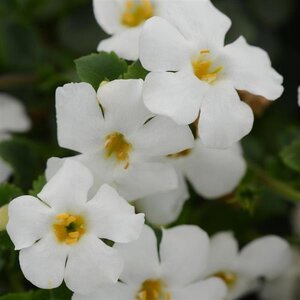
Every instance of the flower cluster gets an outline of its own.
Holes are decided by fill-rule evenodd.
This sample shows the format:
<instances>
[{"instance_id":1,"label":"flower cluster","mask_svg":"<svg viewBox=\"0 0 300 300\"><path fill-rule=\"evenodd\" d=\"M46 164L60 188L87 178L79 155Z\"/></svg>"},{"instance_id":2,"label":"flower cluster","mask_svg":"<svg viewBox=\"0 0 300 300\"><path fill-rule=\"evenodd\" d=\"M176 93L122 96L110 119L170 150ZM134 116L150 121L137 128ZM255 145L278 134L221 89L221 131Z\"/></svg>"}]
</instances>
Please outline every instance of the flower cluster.
<instances>
[{"instance_id":1,"label":"flower cluster","mask_svg":"<svg viewBox=\"0 0 300 300\"><path fill-rule=\"evenodd\" d=\"M69 289L74 292L73 300L108 300L112 299L137 300L210 300L235 299L249 292L259 290L263 280L275 279L290 266L291 259L289 244L275 235L258 238L240 250L232 232L220 232L209 239L206 232L194 225L183 225L163 230L160 243L152 228L144 224L144 217L149 224L161 226L176 221L189 195L188 181L197 194L207 199L215 199L232 193L245 175L246 167L240 140L251 131L254 119L252 110L239 96L242 91L273 101L283 93L282 78L272 67L267 52L248 44L242 36L229 45L224 45L225 36L231 24L229 18L216 9L209 0L93 0L96 19L105 31L113 36L99 43L98 50L113 51L127 60L139 60L148 74L145 79L120 79L99 82L97 89L87 82L66 84L56 89L56 110L58 143L61 147L77 152L73 157L53 157L48 160L46 172L47 183L37 197L23 196L14 199L9 205L7 230L16 249L20 251L20 266L26 278L35 285L44 289L56 288L64 281ZM6 132L27 129L28 122L23 115L18 118L20 123L10 124L9 113L4 111L4 123L0 125L0 130ZM12 109L7 104L7 110L16 109L19 115L24 112L11 101ZM0 166L4 171L3 179L7 178L8 170Z\"/></svg>"}]
</instances>

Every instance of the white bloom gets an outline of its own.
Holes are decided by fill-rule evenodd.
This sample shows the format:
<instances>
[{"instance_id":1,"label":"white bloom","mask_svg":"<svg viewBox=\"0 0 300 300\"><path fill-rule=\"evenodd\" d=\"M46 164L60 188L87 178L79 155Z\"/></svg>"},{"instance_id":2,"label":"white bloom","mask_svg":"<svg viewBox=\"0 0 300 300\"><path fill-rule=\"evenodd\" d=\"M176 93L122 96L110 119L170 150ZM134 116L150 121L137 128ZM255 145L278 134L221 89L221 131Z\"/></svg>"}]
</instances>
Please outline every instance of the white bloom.
<instances>
[{"instance_id":1,"label":"white bloom","mask_svg":"<svg viewBox=\"0 0 300 300\"><path fill-rule=\"evenodd\" d=\"M194 140L189 127L178 125L168 118L164 117L155 117L144 107L142 96L143 80L117 80L102 85L96 93L92 86L86 83L68 84L57 89L56 96L56 102L58 133L58 140L60 146L82 153L73 158L82 162L92 171L95 181L94 190L99 188L104 182L113 185L126 200L134 200L151 194L177 188L178 183L177 175L171 164L156 161L156 159L164 156L193 146ZM56 159L49 162L48 177L55 173L57 166L61 163ZM99 104L103 107L104 117L102 113Z\"/></svg>"},{"instance_id":2,"label":"white bloom","mask_svg":"<svg viewBox=\"0 0 300 300\"><path fill-rule=\"evenodd\" d=\"M265 300L295 300L299 299L300 291L300 254L299 249L293 248L293 255L291 267L283 275L276 279L271 281L267 282L263 288L260 294L261 298Z\"/></svg>"},{"instance_id":3,"label":"white bloom","mask_svg":"<svg viewBox=\"0 0 300 300\"><path fill-rule=\"evenodd\" d=\"M0 142L10 138L10 133L17 132L22 132L28 130L30 126L30 121L27 116L24 108L22 104L16 99L12 96L4 93L0 93ZM0 183L6 180L10 176L12 171L10 166L0 158Z\"/></svg>"},{"instance_id":4,"label":"white bloom","mask_svg":"<svg viewBox=\"0 0 300 300\"><path fill-rule=\"evenodd\" d=\"M199 134L203 143L209 147L222 148L228 147L250 132L253 122L253 114L249 106L240 100L237 90L245 90L253 94L262 96L270 100L278 99L283 91L282 83L283 79L271 66L270 60L266 52L259 48L248 45L242 36L231 44L224 46L224 38L231 24L230 20L220 12L207 0L200 0L196 1L167 1L163 17L153 17L146 22L143 28L140 41L140 59L144 67L151 72L145 79L144 99L146 106L154 113L171 117L179 124L189 124L196 120L200 110L199 129Z\"/></svg>"},{"instance_id":5,"label":"white bloom","mask_svg":"<svg viewBox=\"0 0 300 300\"><path fill-rule=\"evenodd\" d=\"M137 241L127 245L116 244L114 248L118 250L124 258L124 269L120 277L121 281L114 285L103 287L93 294L86 296L74 295L72 300L135 300L172 300L193 300L197 299L206 300L219 300L224 299L226 292L226 288L222 281L217 278L203 279L204 272L206 267L209 255L209 240L207 234L198 227L194 226L179 226L168 230L164 230L158 253L157 241L153 230L146 225L140 237Z\"/></svg>"},{"instance_id":6,"label":"white bloom","mask_svg":"<svg viewBox=\"0 0 300 300\"><path fill-rule=\"evenodd\" d=\"M189 197L187 185L184 178L188 179L198 194L208 199L212 199L220 197L230 193L235 189L243 177L246 170L246 164L242 154L242 150L239 143L230 148L221 150L208 148L202 145L199 139L197 139L194 148L174 155L165 159L174 165L177 171L179 179L179 187L175 190L147 197L143 199L136 201L136 206L138 210L146 213L146 217L149 222L158 225L162 225L170 223L176 220L181 211L183 204Z\"/></svg>"},{"instance_id":7,"label":"white bloom","mask_svg":"<svg viewBox=\"0 0 300 300\"><path fill-rule=\"evenodd\" d=\"M248 293L256 290L259 286L259 279L262 277L268 279L273 279L281 275L290 266L291 258L291 251L287 242L280 238L275 236L268 236L256 239L247 245L239 252L237 242L231 233L227 232L222 232L215 235L211 238L211 247L210 262L207 271L207 275L216 276L223 279L229 289L228 299L236 299Z\"/></svg>"},{"instance_id":8,"label":"white bloom","mask_svg":"<svg viewBox=\"0 0 300 300\"><path fill-rule=\"evenodd\" d=\"M144 219L144 214L135 214L134 210L114 189L107 185L103 185L92 199L87 201L88 191L93 183L93 176L86 167L75 161L67 160L59 171L44 187L38 195L39 199L31 196L22 196L15 199L9 204L9 221L7 227L7 231L15 246L16 250L21 250L19 258L21 268L26 278L35 285L41 288L54 288L59 286L64 279L69 289L82 293L88 293L94 290L101 284L117 282L123 267L123 261L117 250L106 245L100 238L108 239L116 242L127 243L137 239L143 227Z\"/></svg>"},{"instance_id":9,"label":"white bloom","mask_svg":"<svg viewBox=\"0 0 300 300\"><path fill-rule=\"evenodd\" d=\"M284 300L282 299L294 300L298 299L300 294L300 254L299 247L293 247L292 264L290 268L278 278L267 283L262 290L261 297L266 300ZM300 235L300 205L296 205L295 209L293 211L291 220L293 232L299 237Z\"/></svg>"},{"instance_id":10,"label":"white bloom","mask_svg":"<svg viewBox=\"0 0 300 300\"><path fill-rule=\"evenodd\" d=\"M116 52L119 56L129 60L137 60L139 56L139 39L143 24L148 19L155 15L160 15L162 1L152 0L93 0L94 13L97 21L102 28L107 34L111 35L113 36L100 42L98 46L98 51Z\"/></svg>"}]
</instances>

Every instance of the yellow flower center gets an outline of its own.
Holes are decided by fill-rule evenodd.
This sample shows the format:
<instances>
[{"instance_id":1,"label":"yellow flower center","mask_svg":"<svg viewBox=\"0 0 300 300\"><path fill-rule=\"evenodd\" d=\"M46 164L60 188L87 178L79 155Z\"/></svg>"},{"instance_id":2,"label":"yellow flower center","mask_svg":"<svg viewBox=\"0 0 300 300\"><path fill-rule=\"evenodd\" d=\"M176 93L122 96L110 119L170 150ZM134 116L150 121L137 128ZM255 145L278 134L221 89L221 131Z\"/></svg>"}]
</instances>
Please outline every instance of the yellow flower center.
<instances>
[{"instance_id":1,"label":"yellow flower center","mask_svg":"<svg viewBox=\"0 0 300 300\"><path fill-rule=\"evenodd\" d=\"M184 150L180 152L168 155L168 157L173 158L179 158L187 156L191 153L192 149L188 149Z\"/></svg>"},{"instance_id":2,"label":"yellow flower center","mask_svg":"<svg viewBox=\"0 0 300 300\"><path fill-rule=\"evenodd\" d=\"M210 53L210 50L206 49L200 51L200 54L196 60L192 61L192 65L194 70L194 74L201 80L206 82L210 84L214 82L217 78L218 74L222 71L223 67L221 66L214 68L213 67L213 62L207 57Z\"/></svg>"},{"instance_id":3,"label":"yellow flower center","mask_svg":"<svg viewBox=\"0 0 300 300\"><path fill-rule=\"evenodd\" d=\"M234 286L237 280L237 276L234 272L226 271L221 271L217 273L212 276L217 277L223 280L229 288Z\"/></svg>"},{"instance_id":4,"label":"yellow flower center","mask_svg":"<svg viewBox=\"0 0 300 300\"><path fill-rule=\"evenodd\" d=\"M153 10L154 10L150 0L127 0L125 3L125 9L122 15L121 21L123 25L130 27L135 27L141 24L154 15Z\"/></svg>"},{"instance_id":5,"label":"yellow flower center","mask_svg":"<svg viewBox=\"0 0 300 300\"><path fill-rule=\"evenodd\" d=\"M144 281L142 285L135 298L135 300L171 300L171 296L170 292L165 290L165 284L160 280L154 279L151 279Z\"/></svg>"},{"instance_id":6,"label":"yellow flower center","mask_svg":"<svg viewBox=\"0 0 300 300\"><path fill-rule=\"evenodd\" d=\"M58 241L65 244L70 245L72 245L78 242L81 237L85 232L85 222L83 217L79 215L72 215L68 213L63 213L56 216L56 218L57 222L53 224L53 228L56 235Z\"/></svg>"},{"instance_id":7,"label":"yellow flower center","mask_svg":"<svg viewBox=\"0 0 300 300\"><path fill-rule=\"evenodd\" d=\"M129 165L129 155L132 149L132 145L125 139L124 135L118 132L117 132L109 134L106 138L105 143L106 158L111 158L109 157L114 156L117 161L121 163L125 163L124 169L127 169Z\"/></svg>"}]
</instances>

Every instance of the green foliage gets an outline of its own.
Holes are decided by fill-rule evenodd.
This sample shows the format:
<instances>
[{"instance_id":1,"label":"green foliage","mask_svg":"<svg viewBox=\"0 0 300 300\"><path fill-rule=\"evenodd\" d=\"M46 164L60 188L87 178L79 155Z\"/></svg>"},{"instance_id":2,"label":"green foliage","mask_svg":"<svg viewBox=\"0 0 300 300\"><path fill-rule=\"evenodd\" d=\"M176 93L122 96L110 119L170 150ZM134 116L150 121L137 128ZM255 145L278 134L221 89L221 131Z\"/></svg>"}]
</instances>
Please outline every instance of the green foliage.
<instances>
[{"instance_id":1,"label":"green foliage","mask_svg":"<svg viewBox=\"0 0 300 300\"><path fill-rule=\"evenodd\" d=\"M13 199L23 194L22 190L18 187L12 184L7 183L3 183L5 184L0 185L0 207L6 204L7 204Z\"/></svg>"},{"instance_id":2,"label":"green foliage","mask_svg":"<svg viewBox=\"0 0 300 300\"><path fill-rule=\"evenodd\" d=\"M117 79L124 74L127 70L127 65L125 61L121 59L114 53L99 52L98 54L92 54L80 58L75 60L78 75L80 79L84 82L90 83L93 87L97 90L101 82L105 80L112 80Z\"/></svg>"},{"instance_id":3,"label":"green foliage","mask_svg":"<svg viewBox=\"0 0 300 300\"><path fill-rule=\"evenodd\" d=\"M139 60L135 62L128 66L128 70L127 71L124 75L124 79L145 79L145 78L148 73L148 71L144 69Z\"/></svg>"},{"instance_id":4,"label":"green foliage","mask_svg":"<svg viewBox=\"0 0 300 300\"><path fill-rule=\"evenodd\" d=\"M6 140L0 143L0 156L12 166L14 170L15 183L20 186L24 188L30 187L32 182L37 176L40 168L39 163L39 157L37 152L31 144L26 141L18 139L13 139L11 140Z\"/></svg>"},{"instance_id":5,"label":"green foliage","mask_svg":"<svg viewBox=\"0 0 300 300\"><path fill-rule=\"evenodd\" d=\"M33 183L32 188L33 189L29 190L29 194L33 196L37 196L37 194L39 194L43 187L46 183L46 179L44 175L39 176Z\"/></svg>"},{"instance_id":6,"label":"green foliage","mask_svg":"<svg viewBox=\"0 0 300 300\"><path fill-rule=\"evenodd\" d=\"M292 143L284 148L281 152L280 154L283 161L288 167L295 171L300 172L300 140L297 140Z\"/></svg>"},{"instance_id":7,"label":"green foliage","mask_svg":"<svg viewBox=\"0 0 300 300\"><path fill-rule=\"evenodd\" d=\"M60 288L52 290L40 290L32 291L21 293L14 293L5 295L1 297L0 296L0 300L67 300L71 299L71 292L67 290L64 286L60 287Z\"/></svg>"}]
</instances>

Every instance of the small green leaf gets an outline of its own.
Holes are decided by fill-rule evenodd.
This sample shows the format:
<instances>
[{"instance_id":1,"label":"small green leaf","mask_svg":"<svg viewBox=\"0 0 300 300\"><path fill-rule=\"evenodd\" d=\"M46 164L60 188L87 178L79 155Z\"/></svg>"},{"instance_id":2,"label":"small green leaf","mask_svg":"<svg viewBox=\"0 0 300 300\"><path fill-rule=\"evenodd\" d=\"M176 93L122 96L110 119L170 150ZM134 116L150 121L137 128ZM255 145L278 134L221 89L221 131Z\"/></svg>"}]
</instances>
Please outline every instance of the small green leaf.
<instances>
[{"instance_id":1,"label":"small green leaf","mask_svg":"<svg viewBox=\"0 0 300 300\"><path fill-rule=\"evenodd\" d=\"M290 168L295 171L300 172L300 140L297 140L292 143L284 148L281 152L280 155L284 163Z\"/></svg>"},{"instance_id":2,"label":"small green leaf","mask_svg":"<svg viewBox=\"0 0 300 300\"><path fill-rule=\"evenodd\" d=\"M0 143L0 156L13 167L14 171L14 177L15 183L23 188L27 188L31 186L33 180L38 176L39 168L39 157L37 152L31 144L27 141L15 138L11 140L6 140Z\"/></svg>"},{"instance_id":3,"label":"small green leaf","mask_svg":"<svg viewBox=\"0 0 300 300\"><path fill-rule=\"evenodd\" d=\"M144 69L139 60L133 63L129 66L127 71L124 75L124 79L143 79L143 81L148 73L148 71Z\"/></svg>"},{"instance_id":4,"label":"small green leaf","mask_svg":"<svg viewBox=\"0 0 300 300\"><path fill-rule=\"evenodd\" d=\"M5 183L1 185L0 186L0 207L8 203L15 198L23 194L22 190L18 187L12 184Z\"/></svg>"},{"instance_id":5,"label":"small green leaf","mask_svg":"<svg viewBox=\"0 0 300 300\"><path fill-rule=\"evenodd\" d=\"M104 80L113 80L118 78L124 74L127 70L127 63L122 59L118 57L115 53L100 52L97 54L93 54L76 59L75 62L78 74L80 79L84 82L90 83L93 87L97 90L100 84Z\"/></svg>"},{"instance_id":6,"label":"small green leaf","mask_svg":"<svg viewBox=\"0 0 300 300\"><path fill-rule=\"evenodd\" d=\"M5 295L1 297L0 296L0 300L67 300L71 299L71 297L72 293L63 285L62 286L56 289L50 290L40 290L30 291L22 293L14 293Z\"/></svg>"},{"instance_id":7,"label":"small green leaf","mask_svg":"<svg viewBox=\"0 0 300 300\"><path fill-rule=\"evenodd\" d=\"M46 183L46 179L44 175L39 176L33 183L32 188L33 189L29 190L29 194L33 196L37 196L37 194L39 194L43 187Z\"/></svg>"}]
</instances>

